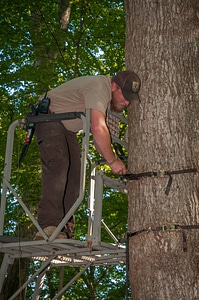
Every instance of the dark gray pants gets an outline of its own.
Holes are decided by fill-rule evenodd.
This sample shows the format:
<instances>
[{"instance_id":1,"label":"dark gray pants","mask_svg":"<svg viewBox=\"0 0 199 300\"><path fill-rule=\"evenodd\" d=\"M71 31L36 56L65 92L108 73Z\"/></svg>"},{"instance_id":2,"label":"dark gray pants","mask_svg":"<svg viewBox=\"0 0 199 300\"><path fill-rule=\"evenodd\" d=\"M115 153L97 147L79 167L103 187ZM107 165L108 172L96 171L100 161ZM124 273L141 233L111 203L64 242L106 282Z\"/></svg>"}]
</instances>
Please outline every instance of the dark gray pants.
<instances>
[{"instance_id":1,"label":"dark gray pants","mask_svg":"<svg viewBox=\"0 0 199 300\"><path fill-rule=\"evenodd\" d=\"M58 226L62 219L72 206L78 197L79 193L80 177L80 149L77 138L75 133L66 130L61 122L50 122L48 123L40 123L36 124L35 134L40 153L42 168L42 190L41 199L38 210L38 222L42 228L49 226ZM69 221L73 223L73 217Z\"/></svg>"}]
</instances>

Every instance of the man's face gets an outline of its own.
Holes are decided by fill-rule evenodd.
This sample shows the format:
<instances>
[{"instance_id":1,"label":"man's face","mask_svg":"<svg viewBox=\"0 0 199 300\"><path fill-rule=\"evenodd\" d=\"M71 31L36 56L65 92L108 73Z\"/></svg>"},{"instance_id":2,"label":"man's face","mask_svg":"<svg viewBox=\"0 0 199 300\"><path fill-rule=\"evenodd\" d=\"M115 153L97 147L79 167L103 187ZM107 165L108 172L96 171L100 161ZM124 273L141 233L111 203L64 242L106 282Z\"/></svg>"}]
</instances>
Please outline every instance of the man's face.
<instances>
[{"instance_id":1,"label":"man's face","mask_svg":"<svg viewBox=\"0 0 199 300\"><path fill-rule=\"evenodd\" d=\"M111 106L111 110L119 113L123 111L126 106L127 108L130 104L123 96L121 89L115 82L113 82L111 83L112 95Z\"/></svg>"}]
</instances>

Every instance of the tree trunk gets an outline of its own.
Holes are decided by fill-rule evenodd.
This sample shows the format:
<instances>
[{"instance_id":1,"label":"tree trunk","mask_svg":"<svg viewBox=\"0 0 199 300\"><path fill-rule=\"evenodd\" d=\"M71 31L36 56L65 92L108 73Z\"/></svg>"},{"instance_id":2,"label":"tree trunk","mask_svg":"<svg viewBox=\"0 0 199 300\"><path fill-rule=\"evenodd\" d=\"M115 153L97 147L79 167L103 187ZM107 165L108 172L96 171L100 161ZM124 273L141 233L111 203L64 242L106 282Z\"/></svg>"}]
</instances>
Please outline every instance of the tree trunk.
<instances>
[{"instance_id":1,"label":"tree trunk","mask_svg":"<svg viewBox=\"0 0 199 300\"><path fill-rule=\"evenodd\" d=\"M199 59L198 51L199 43L199 0L153 0L126 0L126 64L128 69L132 69L140 75L142 82L141 93L141 103L132 103L129 109L129 159L128 168L131 173L156 172L162 170L162 176L152 177L143 177L139 180L129 181L129 232L134 234L129 239L130 280L133 300L177 300L198 299L199 291L199 183L198 167L199 147L198 117L199 113L199 69L198 65ZM169 193L165 193L170 177L164 176L166 172L182 170L181 174L173 175ZM190 173L183 173L187 168ZM196 168L196 172L189 170Z\"/></svg>"}]
</instances>

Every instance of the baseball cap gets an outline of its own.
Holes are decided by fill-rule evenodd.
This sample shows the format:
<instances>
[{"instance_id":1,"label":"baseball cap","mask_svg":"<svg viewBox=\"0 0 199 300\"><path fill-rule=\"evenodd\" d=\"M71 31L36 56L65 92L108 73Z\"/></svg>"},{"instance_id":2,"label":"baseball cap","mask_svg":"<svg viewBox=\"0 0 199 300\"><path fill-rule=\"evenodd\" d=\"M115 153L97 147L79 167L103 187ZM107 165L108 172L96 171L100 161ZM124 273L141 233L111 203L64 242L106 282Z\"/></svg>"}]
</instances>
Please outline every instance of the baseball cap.
<instances>
[{"instance_id":1,"label":"baseball cap","mask_svg":"<svg viewBox=\"0 0 199 300\"><path fill-rule=\"evenodd\" d=\"M125 70L127 71L121 71L116 74L113 78L113 81L118 84L118 85L121 89L123 95L126 100L130 102L134 100L140 100L138 93L140 89L141 84L141 80L140 79L136 73L130 70Z\"/></svg>"}]
</instances>

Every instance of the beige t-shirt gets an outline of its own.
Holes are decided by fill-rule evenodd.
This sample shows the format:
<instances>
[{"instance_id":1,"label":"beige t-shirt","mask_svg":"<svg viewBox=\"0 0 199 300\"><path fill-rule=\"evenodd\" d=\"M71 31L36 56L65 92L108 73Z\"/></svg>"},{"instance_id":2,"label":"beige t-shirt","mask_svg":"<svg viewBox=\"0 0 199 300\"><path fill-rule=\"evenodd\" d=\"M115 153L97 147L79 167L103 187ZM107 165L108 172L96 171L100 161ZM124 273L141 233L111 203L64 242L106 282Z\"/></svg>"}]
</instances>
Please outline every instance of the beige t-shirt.
<instances>
[{"instance_id":1,"label":"beige t-shirt","mask_svg":"<svg viewBox=\"0 0 199 300\"><path fill-rule=\"evenodd\" d=\"M50 109L52 113L77 112L85 112L85 109L92 108L100 111L106 114L107 107L111 100L111 77L107 76L100 75L96 76L84 76L73 79L53 89L46 94L50 99ZM77 132L82 129L82 119L75 119L73 120L66 120L62 121L65 127L69 130L73 132Z\"/></svg>"}]
</instances>

